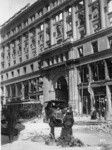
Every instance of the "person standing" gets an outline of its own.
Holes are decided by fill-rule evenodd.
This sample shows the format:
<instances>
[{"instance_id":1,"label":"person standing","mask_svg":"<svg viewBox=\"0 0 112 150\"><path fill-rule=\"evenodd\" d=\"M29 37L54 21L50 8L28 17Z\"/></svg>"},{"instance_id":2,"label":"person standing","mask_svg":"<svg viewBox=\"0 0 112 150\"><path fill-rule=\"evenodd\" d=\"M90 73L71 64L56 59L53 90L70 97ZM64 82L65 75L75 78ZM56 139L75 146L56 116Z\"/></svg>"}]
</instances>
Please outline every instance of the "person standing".
<instances>
[{"instance_id":1,"label":"person standing","mask_svg":"<svg viewBox=\"0 0 112 150\"><path fill-rule=\"evenodd\" d=\"M54 112L51 108L49 111L49 122L50 130L50 134L53 139L55 139L55 132L54 134L55 130L54 132L55 129L56 119L54 115Z\"/></svg>"},{"instance_id":2,"label":"person standing","mask_svg":"<svg viewBox=\"0 0 112 150\"><path fill-rule=\"evenodd\" d=\"M12 142L14 137L14 133L16 124L16 114L14 110L13 106L9 106L9 111L7 115L7 122L8 122L7 126L9 139L9 142Z\"/></svg>"}]
</instances>

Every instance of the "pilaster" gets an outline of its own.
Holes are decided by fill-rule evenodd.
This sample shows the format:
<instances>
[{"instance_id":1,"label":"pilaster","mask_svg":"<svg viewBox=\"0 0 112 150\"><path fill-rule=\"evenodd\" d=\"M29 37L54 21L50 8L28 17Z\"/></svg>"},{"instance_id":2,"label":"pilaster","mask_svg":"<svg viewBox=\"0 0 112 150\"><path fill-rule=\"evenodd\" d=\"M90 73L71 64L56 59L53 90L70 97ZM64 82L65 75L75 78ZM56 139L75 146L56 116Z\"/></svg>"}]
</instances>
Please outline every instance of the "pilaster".
<instances>
[{"instance_id":1,"label":"pilaster","mask_svg":"<svg viewBox=\"0 0 112 150\"><path fill-rule=\"evenodd\" d=\"M88 4L89 6L89 0L85 0L85 18L86 26L85 24L86 30L86 35L90 35L90 26L89 13L89 9Z\"/></svg>"},{"instance_id":2,"label":"pilaster","mask_svg":"<svg viewBox=\"0 0 112 150\"><path fill-rule=\"evenodd\" d=\"M67 39L67 33L66 35L67 30L66 17L66 11L64 9L63 14L63 40Z\"/></svg>"},{"instance_id":3,"label":"pilaster","mask_svg":"<svg viewBox=\"0 0 112 150\"><path fill-rule=\"evenodd\" d=\"M77 70L75 66L73 66L69 68L69 102L72 106L73 110L74 111L78 112L79 111L78 100L79 99L78 96L78 91L77 84L78 80L77 75Z\"/></svg>"},{"instance_id":4,"label":"pilaster","mask_svg":"<svg viewBox=\"0 0 112 150\"><path fill-rule=\"evenodd\" d=\"M50 91L49 93L50 89L50 85L49 80L45 77L43 77L43 98L44 102L50 100Z\"/></svg>"},{"instance_id":5,"label":"pilaster","mask_svg":"<svg viewBox=\"0 0 112 150\"><path fill-rule=\"evenodd\" d=\"M50 23L50 37L51 47L54 43L54 39L53 34L54 30L53 25L53 18L51 16Z\"/></svg>"},{"instance_id":6,"label":"pilaster","mask_svg":"<svg viewBox=\"0 0 112 150\"><path fill-rule=\"evenodd\" d=\"M100 4L100 13L101 25L101 29L102 29L106 28L106 24L105 11L104 9L105 5L105 1L103 0L99 0Z\"/></svg>"},{"instance_id":7,"label":"pilaster","mask_svg":"<svg viewBox=\"0 0 112 150\"><path fill-rule=\"evenodd\" d=\"M75 10L76 12L75 8L76 9L74 5L72 7L72 25L73 39L76 40L77 38L77 32L76 21L76 17Z\"/></svg>"},{"instance_id":8,"label":"pilaster","mask_svg":"<svg viewBox=\"0 0 112 150\"><path fill-rule=\"evenodd\" d=\"M37 26L36 29L36 55L38 56L40 52L39 50L38 39L38 34L39 30Z\"/></svg>"},{"instance_id":9,"label":"pilaster","mask_svg":"<svg viewBox=\"0 0 112 150\"><path fill-rule=\"evenodd\" d=\"M106 108L107 106L106 110L107 112L107 116L108 118L111 113L112 111L111 105L112 106L111 98L111 94L110 89L108 85L106 85L106 91L107 101Z\"/></svg>"},{"instance_id":10,"label":"pilaster","mask_svg":"<svg viewBox=\"0 0 112 150\"><path fill-rule=\"evenodd\" d=\"M29 44L28 42L29 46L28 44L29 48L29 58L32 58L32 54L31 43L31 35L29 30L28 34L28 38Z\"/></svg>"}]
</instances>

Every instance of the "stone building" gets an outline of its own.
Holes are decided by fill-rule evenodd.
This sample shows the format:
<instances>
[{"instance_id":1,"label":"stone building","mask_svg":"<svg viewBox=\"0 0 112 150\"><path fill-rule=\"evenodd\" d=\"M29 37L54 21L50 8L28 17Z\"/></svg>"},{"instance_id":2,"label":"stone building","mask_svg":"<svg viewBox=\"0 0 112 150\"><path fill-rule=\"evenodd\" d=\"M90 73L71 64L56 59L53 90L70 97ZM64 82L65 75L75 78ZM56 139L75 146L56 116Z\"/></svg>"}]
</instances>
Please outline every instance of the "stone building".
<instances>
[{"instance_id":1,"label":"stone building","mask_svg":"<svg viewBox=\"0 0 112 150\"><path fill-rule=\"evenodd\" d=\"M18 101L26 99L34 99L38 101L44 101L53 99L64 100L73 106L73 110L78 112L80 114L89 114L94 105L98 110L104 105L109 115L112 113L112 0L37 0L32 6L27 5L1 26L0 35L1 33L1 64L1 90L2 92L1 99L3 103L7 102L8 100L13 101Z\"/></svg>"}]
</instances>

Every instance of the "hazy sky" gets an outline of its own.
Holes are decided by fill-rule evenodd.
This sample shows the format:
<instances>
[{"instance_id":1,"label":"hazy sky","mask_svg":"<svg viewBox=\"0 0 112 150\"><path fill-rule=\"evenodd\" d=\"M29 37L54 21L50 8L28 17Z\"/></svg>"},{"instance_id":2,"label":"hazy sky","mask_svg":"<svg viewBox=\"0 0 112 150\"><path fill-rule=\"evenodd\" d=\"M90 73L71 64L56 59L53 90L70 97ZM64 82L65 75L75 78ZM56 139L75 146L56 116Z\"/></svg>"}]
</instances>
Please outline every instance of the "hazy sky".
<instances>
[{"instance_id":1,"label":"hazy sky","mask_svg":"<svg viewBox=\"0 0 112 150\"><path fill-rule=\"evenodd\" d=\"M29 3L31 4L35 2L36 1L38 0L0 0L0 25L1 25L5 22L10 18L23 7Z\"/></svg>"}]
</instances>

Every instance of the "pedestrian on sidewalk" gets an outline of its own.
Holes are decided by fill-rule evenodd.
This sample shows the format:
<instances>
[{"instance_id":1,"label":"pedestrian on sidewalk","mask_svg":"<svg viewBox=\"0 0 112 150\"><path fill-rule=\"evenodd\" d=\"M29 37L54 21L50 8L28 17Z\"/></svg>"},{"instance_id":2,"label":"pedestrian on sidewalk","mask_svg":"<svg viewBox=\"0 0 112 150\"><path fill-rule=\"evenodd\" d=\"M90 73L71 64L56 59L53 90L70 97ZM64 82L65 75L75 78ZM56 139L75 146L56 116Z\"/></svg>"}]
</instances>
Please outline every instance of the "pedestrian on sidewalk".
<instances>
[{"instance_id":1,"label":"pedestrian on sidewalk","mask_svg":"<svg viewBox=\"0 0 112 150\"><path fill-rule=\"evenodd\" d=\"M9 141L11 143L13 141L15 128L16 124L16 114L14 110L13 106L9 106L9 111L7 115L7 123L8 121L7 127L8 131Z\"/></svg>"},{"instance_id":2,"label":"pedestrian on sidewalk","mask_svg":"<svg viewBox=\"0 0 112 150\"><path fill-rule=\"evenodd\" d=\"M54 112L51 108L49 111L49 122L50 130L50 134L51 138L55 139L55 131L56 119L54 115Z\"/></svg>"}]
</instances>

